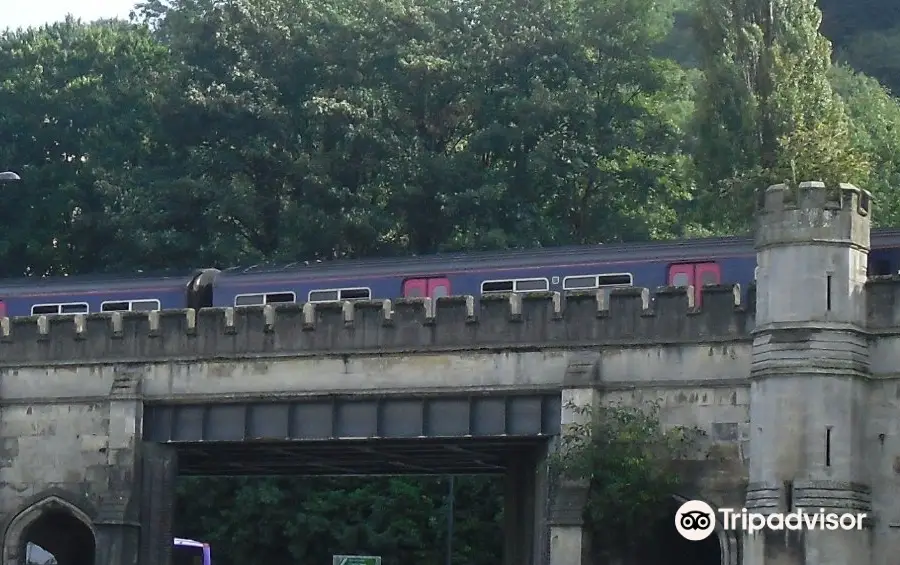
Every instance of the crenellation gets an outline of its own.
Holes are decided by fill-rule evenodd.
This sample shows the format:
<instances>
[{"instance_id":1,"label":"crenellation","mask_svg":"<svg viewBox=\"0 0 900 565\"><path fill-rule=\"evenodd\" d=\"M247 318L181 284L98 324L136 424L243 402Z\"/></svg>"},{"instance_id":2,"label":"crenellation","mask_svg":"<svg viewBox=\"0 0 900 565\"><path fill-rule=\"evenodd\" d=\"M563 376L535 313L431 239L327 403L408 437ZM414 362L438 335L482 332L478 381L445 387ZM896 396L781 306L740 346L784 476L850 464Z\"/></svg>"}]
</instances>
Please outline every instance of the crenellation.
<instances>
[{"instance_id":1,"label":"crenellation","mask_svg":"<svg viewBox=\"0 0 900 565\"><path fill-rule=\"evenodd\" d=\"M871 214L869 208L872 194L851 184L842 183L833 187L816 181L803 182L796 186L785 184L772 185L765 192L764 204L758 218L759 226L756 233L757 248L761 250L768 247L816 242L831 244L844 241L860 249L869 247Z\"/></svg>"},{"instance_id":2,"label":"crenellation","mask_svg":"<svg viewBox=\"0 0 900 565\"><path fill-rule=\"evenodd\" d=\"M2 319L5 337L0 343L0 364L38 360L71 361L92 359L213 357L241 352L257 354L324 354L335 351L414 350L483 347L532 347L539 342L559 347L581 344L675 343L700 339L727 340L747 338L753 315L742 305L739 285L704 287L702 306L694 303L692 289L663 287L653 292L645 288L618 288L587 291L449 297L301 304L274 304L259 306L138 312L118 312L68 316L40 316Z\"/></svg>"},{"instance_id":3,"label":"crenellation","mask_svg":"<svg viewBox=\"0 0 900 565\"><path fill-rule=\"evenodd\" d=\"M667 316L690 315L695 313L695 294L693 286L685 287L675 287L669 286L658 289L656 293L653 305L653 310L656 315Z\"/></svg>"},{"instance_id":4,"label":"crenellation","mask_svg":"<svg viewBox=\"0 0 900 565\"><path fill-rule=\"evenodd\" d=\"M806 209L811 210L837 210L844 209L851 210L861 215L869 215L869 202L865 197L868 192L848 183L839 183L835 185L830 185L820 181L805 181L798 184L784 183L769 186L765 192L765 202L762 210L763 214Z\"/></svg>"},{"instance_id":5,"label":"crenellation","mask_svg":"<svg viewBox=\"0 0 900 565\"><path fill-rule=\"evenodd\" d=\"M467 324L473 324L478 322L479 313L476 309L476 301L474 296L467 295L463 296L441 297L435 301L435 320L439 320L443 323L448 322L456 326Z\"/></svg>"},{"instance_id":6,"label":"crenellation","mask_svg":"<svg viewBox=\"0 0 900 565\"><path fill-rule=\"evenodd\" d=\"M652 298L650 290L646 288L635 287L611 288L608 293L609 317L622 316L626 318L637 316L649 316L654 314L651 308L652 302Z\"/></svg>"},{"instance_id":7,"label":"crenellation","mask_svg":"<svg viewBox=\"0 0 900 565\"><path fill-rule=\"evenodd\" d=\"M263 324L265 333L270 333L274 331L275 325L275 307L270 304L263 307L263 314L264 322ZM346 316L345 318L345 324L346 322Z\"/></svg>"},{"instance_id":8,"label":"crenellation","mask_svg":"<svg viewBox=\"0 0 900 565\"><path fill-rule=\"evenodd\" d=\"M707 286L702 288L703 308L710 310L727 309L733 309L740 310L744 308L744 304L741 285L723 285ZM749 305L746 309L751 309Z\"/></svg>"},{"instance_id":9,"label":"crenellation","mask_svg":"<svg viewBox=\"0 0 900 565\"><path fill-rule=\"evenodd\" d=\"M83 339L86 325L85 324L85 314L78 314L74 316L74 320L76 339ZM153 324L151 318L151 330Z\"/></svg>"},{"instance_id":10,"label":"crenellation","mask_svg":"<svg viewBox=\"0 0 900 565\"><path fill-rule=\"evenodd\" d=\"M152 311L148 313L149 331L151 337L155 337L158 336L160 327L159 321L160 319L158 311Z\"/></svg>"},{"instance_id":11,"label":"crenellation","mask_svg":"<svg viewBox=\"0 0 900 565\"><path fill-rule=\"evenodd\" d=\"M109 320L112 337L119 339L124 337L123 319L122 312L116 311L111 313ZM152 331L148 331L148 335L150 335ZM149 323L149 316L148 321Z\"/></svg>"}]
</instances>

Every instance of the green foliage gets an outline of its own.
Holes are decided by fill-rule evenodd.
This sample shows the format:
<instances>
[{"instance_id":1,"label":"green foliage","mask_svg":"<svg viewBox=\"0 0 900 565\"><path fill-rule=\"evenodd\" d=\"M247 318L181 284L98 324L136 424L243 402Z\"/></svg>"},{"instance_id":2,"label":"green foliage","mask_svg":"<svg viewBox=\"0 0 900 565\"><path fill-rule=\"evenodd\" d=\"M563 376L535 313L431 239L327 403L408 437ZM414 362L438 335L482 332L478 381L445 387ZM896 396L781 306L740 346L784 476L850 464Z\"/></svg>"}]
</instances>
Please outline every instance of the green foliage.
<instances>
[{"instance_id":1,"label":"green foliage","mask_svg":"<svg viewBox=\"0 0 900 565\"><path fill-rule=\"evenodd\" d=\"M557 454L552 458L552 466L560 480L588 483L588 495L585 508L585 518L596 548L612 554L625 554L640 548L654 532L646 524L653 524L668 514L673 495L678 492L682 479L677 470L677 463L689 455L702 434L700 429L681 427L663 428L659 418L660 404L649 402L641 406L612 405L596 407L572 405L568 407L576 416L577 421L564 431Z\"/></svg>"},{"instance_id":2,"label":"green foliage","mask_svg":"<svg viewBox=\"0 0 900 565\"><path fill-rule=\"evenodd\" d=\"M832 69L831 80L835 90L842 98L852 121L850 131L854 145L867 154L871 165L871 174L865 187L873 193L875 201L874 223L883 226L896 226L900 216L900 133L900 99L894 97L877 81L840 64Z\"/></svg>"},{"instance_id":3,"label":"green foliage","mask_svg":"<svg viewBox=\"0 0 900 565\"><path fill-rule=\"evenodd\" d=\"M116 243L129 240L130 232L116 239L105 212L108 204L94 183L109 170L124 171L153 162L159 142L158 93L170 75L172 62L166 49L154 40L148 30L119 22L86 25L68 21L43 28L0 34L0 164L18 169L26 180L25 190L17 190L3 202L4 237L0 239L0 251L5 259L0 266L0 275L9 276L55 274L102 270L110 260L116 263L126 249Z\"/></svg>"},{"instance_id":4,"label":"green foliage","mask_svg":"<svg viewBox=\"0 0 900 565\"><path fill-rule=\"evenodd\" d=\"M861 71L878 80L891 91L896 94L900 93L900 24L893 28L884 30L861 33L854 35L838 53L839 59L847 63L855 69Z\"/></svg>"},{"instance_id":5,"label":"green foliage","mask_svg":"<svg viewBox=\"0 0 900 565\"><path fill-rule=\"evenodd\" d=\"M216 553L216 562L225 565L253 563L330 563L333 554L369 554L382 556L385 562L400 565L416 565L420 563L444 563L447 542L448 478L406 478L386 477L352 478L292 478L183 478L179 482L175 530L178 534L210 541ZM453 563L460 565L493 565L502 560L502 480L494 477L455 477Z\"/></svg>"},{"instance_id":6,"label":"green foliage","mask_svg":"<svg viewBox=\"0 0 900 565\"><path fill-rule=\"evenodd\" d=\"M695 158L698 168L701 193L701 215L727 201L719 226L727 232L749 230L758 192L776 181L817 179L832 182L854 182L864 186L870 172L865 157L852 143L849 132L850 123L840 99L833 93L828 77L830 66L830 42L818 32L821 15L813 0L776 1L772 0L700 0L698 24L704 75L697 101Z\"/></svg>"}]
</instances>

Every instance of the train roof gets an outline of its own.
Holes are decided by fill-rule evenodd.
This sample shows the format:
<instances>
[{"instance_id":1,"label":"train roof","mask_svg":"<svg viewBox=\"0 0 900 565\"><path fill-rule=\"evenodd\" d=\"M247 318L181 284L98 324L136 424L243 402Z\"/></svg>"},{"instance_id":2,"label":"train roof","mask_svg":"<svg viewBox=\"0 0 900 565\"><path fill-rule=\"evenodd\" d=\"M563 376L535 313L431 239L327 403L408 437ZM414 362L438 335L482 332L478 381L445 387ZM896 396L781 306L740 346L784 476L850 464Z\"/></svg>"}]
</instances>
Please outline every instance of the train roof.
<instances>
[{"instance_id":1,"label":"train roof","mask_svg":"<svg viewBox=\"0 0 900 565\"><path fill-rule=\"evenodd\" d=\"M60 286L74 290L93 288L100 284L109 289L131 289L138 285L156 286L162 285L186 286L190 280L199 270L187 270L146 272L138 271L129 273L73 275L67 276L35 277L24 277L9 279L0 279L0 293L11 291L20 291L24 288L51 289Z\"/></svg>"},{"instance_id":2,"label":"train roof","mask_svg":"<svg viewBox=\"0 0 900 565\"><path fill-rule=\"evenodd\" d=\"M337 259L321 261L298 262L282 264L268 263L222 269L222 275L227 276L288 273L293 274L306 271L317 274L364 268L377 272L408 271L420 265L429 265L422 271L434 271L433 264L438 263L450 269L485 264L502 266L508 262L516 265L543 264L549 256L565 255L571 259L588 258L596 260L600 256L606 258L643 260L648 259L680 259L687 255L712 251L719 252L752 252L752 242L747 238L733 236L729 237L701 238L686 240L671 240L631 243L580 245L494 251L479 251L440 253L427 255L369 259Z\"/></svg>"},{"instance_id":3,"label":"train roof","mask_svg":"<svg viewBox=\"0 0 900 565\"><path fill-rule=\"evenodd\" d=\"M691 258L690 254L697 255L728 252L752 253L753 239L746 236L728 236L642 242L564 246L492 251L477 251L442 253L414 256L402 256L386 258L316 260L287 263L263 263L247 266L239 266L222 269L222 275L229 276L288 273L293 274L309 270L317 275L330 272L366 268L376 271L408 270L418 265L429 265L422 272L432 272L435 261L451 269L463 266L484 264L501 265L508 262L523 265L543 262L549 256L564 254L573 259L581 257L595 259L600 257L620 260L625 258L637 260L652 259L675 260ZM900 247L900 229L890 228L872 231L872 248Z\"/></svg>"}]
</instances>

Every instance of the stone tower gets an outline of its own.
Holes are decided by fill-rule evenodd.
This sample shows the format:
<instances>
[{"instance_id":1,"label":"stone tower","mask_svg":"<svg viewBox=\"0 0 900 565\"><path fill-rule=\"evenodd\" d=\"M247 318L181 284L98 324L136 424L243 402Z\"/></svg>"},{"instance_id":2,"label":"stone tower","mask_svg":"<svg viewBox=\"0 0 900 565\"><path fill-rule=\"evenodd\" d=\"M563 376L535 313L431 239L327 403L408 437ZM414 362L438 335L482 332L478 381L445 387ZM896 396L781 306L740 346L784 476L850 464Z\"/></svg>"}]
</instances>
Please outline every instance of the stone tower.
<instances>
[{"instance_id":1,"label":"stone tower","mask_svg":"<svg viewBox=\"0 0 900 565\"><path fill-rule=\"evenodd\" d=\"M808 512L870 513L871 495L862 452L868 366L865 283L870 236L870 194L851 185L828 187L818 182L804 182L798 186L776 185L768 188L758 220L756 243L758 261L756 323L752 352L750 406L750 447L747 510L764 513L804 510ZM868 533L865 528L856 531L768 532L744 537L744 565L871 565Z\"/></svg>"}]
</instances>

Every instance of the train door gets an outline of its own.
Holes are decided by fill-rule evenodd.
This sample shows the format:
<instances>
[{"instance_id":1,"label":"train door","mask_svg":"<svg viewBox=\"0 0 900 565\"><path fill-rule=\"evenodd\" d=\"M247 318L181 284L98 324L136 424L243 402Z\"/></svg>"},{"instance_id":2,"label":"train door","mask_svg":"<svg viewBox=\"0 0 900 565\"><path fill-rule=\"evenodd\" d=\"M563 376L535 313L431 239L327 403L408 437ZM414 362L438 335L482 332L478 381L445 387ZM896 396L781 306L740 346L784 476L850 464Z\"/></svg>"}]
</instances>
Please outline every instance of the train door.
<instances>
[{"instance_id":1,"label":"train door","mask_svg":"<svg viewBox=\"0 0 900 565\"><path fill-rule=\"evenodd\" d=\"M403 297L423 297L427 295L427 279L406 279L403 284Z\"/></svg>"},{"instance_id":2,"label":"train door","mask_svg":"<svg viewBox=\"0 0 900 565\"><path fill-rule=\"evenodd\" d=\"M0 299L0 318L7 317L7 307L4 301Z\"/></svg>"},{"instance_id":3,"label":"train door","mask_svg":"<svg viewBox=\"0 0 900 565\"><path fill-rule=\"evenodd\" d=\"M683 287L693 285L695 294L695 304L700 306L702 297L701 290L704 285L716 285L721 283L721 271L719 265L713 262L705 262L703 263L693 263L673 264L669 266L668 283L671 286Z\"/></svg>"},{"instance_id":4,"label":"train door","mask_svg":"<svg viewBox=\"0 0 900 565\"><path fill-rule=\"evenodd\" d=\"M450 280L444 277L430 277L426 278L406 279L403 284L403 297L426 297L437 298L450 295Z\"/></svg>"},{"instance_id":5,"label":"train door","mask_svg":"<svg viewBox=\"0 0 900 565\"><path fill-rule=\"evenodd\" d=\"M445 278L429 278L427 288L427 296L434 298L449 296L450 284L449 280Z\"/></svg>"}]
</instances>

